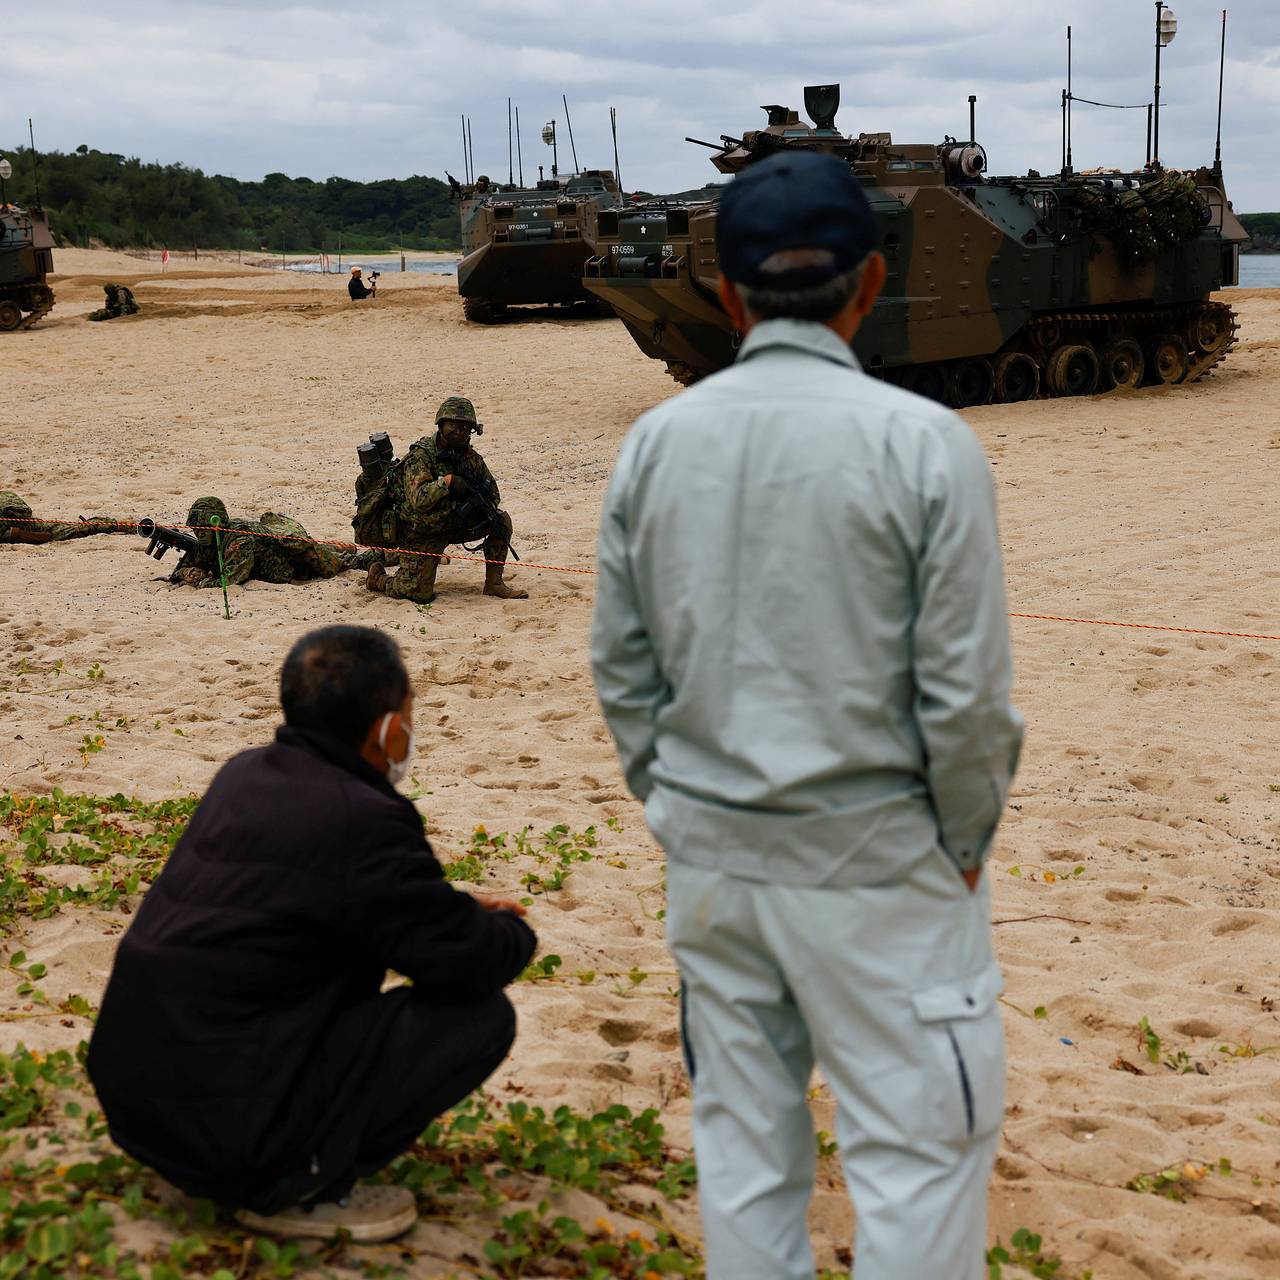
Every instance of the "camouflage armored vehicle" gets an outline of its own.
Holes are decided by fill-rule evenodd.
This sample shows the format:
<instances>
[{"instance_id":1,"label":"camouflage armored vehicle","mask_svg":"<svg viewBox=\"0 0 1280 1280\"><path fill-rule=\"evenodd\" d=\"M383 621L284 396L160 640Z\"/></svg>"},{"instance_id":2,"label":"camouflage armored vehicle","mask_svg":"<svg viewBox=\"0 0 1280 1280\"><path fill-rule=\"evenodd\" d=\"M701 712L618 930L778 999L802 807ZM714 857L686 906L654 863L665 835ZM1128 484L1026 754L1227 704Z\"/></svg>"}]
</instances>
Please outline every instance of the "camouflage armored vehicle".
<instances>
[{"instance_id":1,"label":"camouflage armored vehicle","mask_svg":"<svg viewBox=\"0 0 1280 1280\"><path fill-rule=\"evenodd\" d=\"M883 294L855 337L853 347L867 371L957 407L1196 379L1221 360L1234 341L1235 315L1209 294L1237 281L1239 245L1247 236L1231 211L1218 168L1186 173L1169 170L988 177L985 152L976 141L896 145L888 133L840 134L834 125L839 86L805 89L809 126L790 108L769 105L767 127L735 139L725 134L711 162L728 175L780 150L799 148L829 152L846 161L862 180L879 225L889 275ZM739 339L717 299L716 223L719 194L714 189L695 201L656 200L597 215L596 253L587 263L584 284L616 311L641 349L686 384L731 363Z\"/></svg>"},{"instance_id":2,"label":"camouflage armored vehicle","mask_svg":"<svg viewBox=\"0 0 1280 1280\"><path fill-rule=\"evenodd\" d=\"M458 186L463 256L458 266L457 283L467 319L477 323L494 323L511 307L524 304L552 305L594 301L582 284L584 263L594 250L584 236L585 219L600 209L617 207L621 196L613 173L606 170L589 170L570 178L541 179L534 188L497 187L482 176L469 186Z\"/></svg>"},{"instance_id":3,"label":"camouflage armored vehicle","mask_svg":"<svg viewBox=\"0 0 1280 1280\"><path fill-rule=\"evenodd\" d=\"M53 242L46 215L39 209L27 210L14 205L2 205L0 209L0 331L10 331L31 326L51 309L54 303L54 293L46 283L46 278L53 268L52 254Z\"/></svg>"}]
</instances>

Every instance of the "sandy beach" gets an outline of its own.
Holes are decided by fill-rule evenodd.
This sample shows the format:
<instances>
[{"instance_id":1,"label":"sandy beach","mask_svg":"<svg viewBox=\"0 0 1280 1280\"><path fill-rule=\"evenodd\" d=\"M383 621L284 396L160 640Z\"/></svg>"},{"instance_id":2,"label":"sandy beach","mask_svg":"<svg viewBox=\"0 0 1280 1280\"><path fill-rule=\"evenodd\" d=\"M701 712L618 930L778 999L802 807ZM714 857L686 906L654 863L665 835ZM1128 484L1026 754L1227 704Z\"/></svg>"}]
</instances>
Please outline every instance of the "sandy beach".
<instances>
[{"instance_id":1,"label":"sandy beach","mask_svg":"<svg viewBox=\"0 0 1280 1280\"><path fill-rule=\"evenodd\" d=\"M489 329L465 324L452 277L386 273L374 304L350 305L342 279L205 262L170 265L93 250L57 251L56 309L34 329L0 336L0 369L9 426L0 437L0 487L23 494L39 516L183 519L192 498L217 493L236 517L282 510L320 538L348 538L359 441L383 429L402 447L431 430L433 407L449 393L470 395L486 428L479 443L513 518L527 602L481 597L482 566L457 559L440 570L437 601L427 609L366 593L357 573L310 585L233 587L226 621L219 593L170 587L138 537L103 537L48 547L0 546L0 780L14 794L121 792L151 801L201 791L228 755L267 741L277 721L276 678L284 651L308 627L341 620L384 627L402 644L418 692L417 802L442 861L466 854L476 833L594 829L600 842L556 891L536 895L530 914L544 953L564 962L552 979L513 987L521 1027L514 1055L490 1084L493 1097L551 1106L659 1108L674 1149L689 1144L689 1095L678 1046L673 968L663 942L661 857L622 781L586 666L595 530L604 484L628 424L677 388L614 321L545 312ZM1011 1070L1004 1138L991 1193L991 1239L1031 1227L1074 1279L1090 1268L1097 1280L1250 1280L1280 1273L1280 810L1280 640L1013 618L1017 704L1027 719L1026 750L991 864ZM1233 290L1240 340L1218 372L1192 386L1098 398L988 407L965 413L994 465L1013 613L1280 636L1280 290ZM77 992L96 1007L126 914L70 907L42 921L25 917L0 947L48 966L40 985L53 1003ZM33 1009L0 958L0 1048L74 1049L90 1023ZM493 1217L415 1227L408 1276L490 1274L469 1264ZM846 1265L851 1220L834 1158L824 1156L811 1218L822 1267ZM111 279L133 286L142 312L104 325L83 322ZM520 895L539 863L523 855L485 860L485 887ZM685 1198L666 1212L676 1229L696 1241L696 1202ZM618 1216L576 1191L565 1199L583 1221ZM818 1083L814 1127L834 1131L834 1105ZM1160 1041L1153 1060L1137 1028L1144 1017ZM81 752L88 728L105 739L99 751Z\"/></svg>"}]
</instances>

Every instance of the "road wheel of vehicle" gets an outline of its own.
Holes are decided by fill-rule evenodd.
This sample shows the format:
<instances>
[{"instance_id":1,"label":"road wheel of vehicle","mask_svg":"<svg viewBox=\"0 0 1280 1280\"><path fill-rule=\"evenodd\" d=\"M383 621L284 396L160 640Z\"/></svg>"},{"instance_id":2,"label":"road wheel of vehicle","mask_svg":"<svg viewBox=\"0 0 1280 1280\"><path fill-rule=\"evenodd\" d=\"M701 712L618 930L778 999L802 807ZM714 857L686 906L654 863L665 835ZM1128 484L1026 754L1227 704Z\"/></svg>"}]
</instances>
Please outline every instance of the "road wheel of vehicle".
<instances>
[{"instance_id":1,"label":"road wheel of vehicle","mask_svg":"<svg viewBox=\"0 0 1280 1280\"><path fill-rule=\"evenodd\" d=\"M1055 322L1049 321L1034 325L1031 330L1031 338L1034 343L1044 350L1049 351L1056 347L1061 339L1061 327Z\"/></svg>"},{"instance_id":2,"label":"road wheel of vehicle","mask_svg":"<svg viewBox=\"0 0 1280 1280\"><path fill-rule=\"evenodd\" d=\"M473 323L484 324L493 324L497 322L505 310L503 306L494 303L491 299L476 297L463 298L464 314L467 320Z\"/></svg>"},{"instance_id":3,"label":"road wheel of vehicle","mask_svg":"<svg viewBox=\"0 0 1280 1280\"><path fill-rule=\"evenodd\" d=\"M909 367L904 373L902 383L904 388L914 393L939 402L945 401L947 379L942 366L937 364L922 364Z\"/></svg>"},{"instance_id":4,"label":"road wheel of vehicle","mask_svg":"<svg viewBox=\"0 0 1280 1280\"><path fill-rule=\"evenodd\" d=\"M1100 384L1104 390L1123 387L1136 388L1142 385L1145 369L1145 360L1140 346L1134 339L1122 338L1111 343L1100 357Z\"/></svg>"},{"instance_id":5,"label":"road wheel of vehicle","mask_svg":"<svg viewBox=\"0 0 1280 1280\"><path fill-rule=\"evenodd\" d=\"M1099 375L1099 364L1097 356L1091 347L1073 344L1064 344L1054 351L1048 362L1047 379L1051 394L1057 396L1085 396L1093 394L1097 388Z\"/></svg>"},{"instance_id":6,"label":"road wheel of vehicle","mask_svg":"<svg viewBox=\"0 0 1280 1280\"><path fill-rule=\"evenodd\" d=\"M947 403L956 409L990 404L994 391L994 374L990 361L984 358L971 358L957 362L950 367L947 376Z\"/></svg>"},{"instance_id":7,"label":"road wheel of vehicle","mask_svg":"<svg viewBox=\"0 0 1280 1280\"><path fill-rule=\"evenodd\" d=\"M27 289L24 305L24 309L33 311L45 308L53 302L53 292L47 285L34 285Z\"/></svg>"},{"instance_id":8,"label":"road wheel of vehicle","mask_svg":"<svg viewBox=\"0 0 1280 1280\"><path fill-rule=\"evenodd\" d=\"M1158 339L1152 347L1148 362L1148 378L1153 385L1177 385L1186 378L1190 367L1190 359L1187 345L1178 334L1166 334Z\"/></svg>"},{"instance_id":9,"label":"road wheel of vehicle","mask_svg":"<svg viewBox=\"0 0 1280 1280\"><path fill-rule=\"evenodd\" d=\"M9 301L0 301L0 331L8 331L15 330L21 322L21 311L16 303Z\"/></svg>"},{"instance_id":10,"label":"road wheel of vehicle","mask_svg":"<svg viewBox=\"0 0 1280 1280\"><path fill-rule=\"evenodd\" d=\"M1215 354L1223 349L1231 338L1232 330L1229 309L1213 307L1202 311L1193 318L1188 327L1188 346L1197 348L1206 354Z\"/></svg>"},{"instance_id":11,"label":"road wheel of vehicle","mask_svg":"<svg viewBox=\"0 0 1280 1280\"><path fill-rule=\"evenodd\" d=\"M994 372L994 393L996 401L1002 403L1016 403L1034 399L1039 391L1041 374L1039 365L1030 355L1018 352L1008 352L998 357Z\"/></svg>"}]
</instances>

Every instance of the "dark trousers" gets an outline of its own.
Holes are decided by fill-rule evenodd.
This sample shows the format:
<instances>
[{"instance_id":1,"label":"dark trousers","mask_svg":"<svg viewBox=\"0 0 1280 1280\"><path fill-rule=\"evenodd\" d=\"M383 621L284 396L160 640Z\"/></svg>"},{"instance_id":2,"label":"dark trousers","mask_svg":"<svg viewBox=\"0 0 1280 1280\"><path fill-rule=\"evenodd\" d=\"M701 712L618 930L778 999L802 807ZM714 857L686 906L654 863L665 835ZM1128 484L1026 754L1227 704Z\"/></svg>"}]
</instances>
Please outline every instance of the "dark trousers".
<instances>
[{"instance_id":1,"label":"dark trousers","mask_svg":"<svg viewBox=\"0 0 1280 1280\"><path fill-rule=\"evenodd\" d=\"M347 1009L322 1043L285 1122L294 1167L245 1199L248 1206L268 1214L305 1200L341 1198L359 1178L380 1170L411 1146L427 1125L481 1085L507 1056L515 1037L515 1011L501 992L474 1003L454 1005L428 1001L409 988L399 988Z\"/></svg>"}]
</instances>

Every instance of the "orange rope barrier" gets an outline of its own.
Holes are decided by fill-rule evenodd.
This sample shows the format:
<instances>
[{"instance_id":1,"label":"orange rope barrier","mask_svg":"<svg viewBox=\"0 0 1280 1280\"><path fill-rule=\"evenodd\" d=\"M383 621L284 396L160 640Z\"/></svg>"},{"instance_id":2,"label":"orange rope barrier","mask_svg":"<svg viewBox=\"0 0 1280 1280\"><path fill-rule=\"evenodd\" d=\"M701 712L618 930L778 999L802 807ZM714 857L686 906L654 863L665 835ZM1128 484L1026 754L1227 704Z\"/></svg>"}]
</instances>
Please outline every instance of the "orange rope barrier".
<instances>
[{"instance_id":1,"label":"orange rope barrier","mask_svg":"<svg viewBox=\"0 0 1280 1280\"><path fill-rule=\"evenodd\" d=\"M1161 624L1152 624L1051 615L1011 612L1008 616L1014 618L1063 622L1188 634L1276 641L1280 641L1280 635L1274 635L1236 631L1192 628Z\"/></svg>"},{"instance_id":2,"label":"orange rope barrier","mask_svg":"<svg viewBox=\"0 0 1280 1280\"><path fill-rule=\"evenodd\" d=\"M1241 631L1183 627L1165 624L1153 624L1033 613L1011 612L1007 615L1012 618L1134 629L1172 633L1270 641L1280 641L1280 634L1251 633ZM263 531L246 535L285 541L305 542L351 550L372 550L394 555L415 555L482 563L507 563L503 561L490 561L486 557L449 551L437 553L396 547L364 546L347 540L306 538ZM124 530L136 530L136 522L62 520L8 517L0 517L0 524L56 524ZM597 570L593 568L544 564L521 560L518 567L595 577ZM171 522L163 527L214 531L215 526ZM239 531L217 526L218 531L228 535Z\"/></svg>"}]
</instances>

